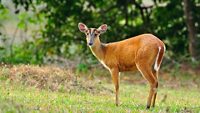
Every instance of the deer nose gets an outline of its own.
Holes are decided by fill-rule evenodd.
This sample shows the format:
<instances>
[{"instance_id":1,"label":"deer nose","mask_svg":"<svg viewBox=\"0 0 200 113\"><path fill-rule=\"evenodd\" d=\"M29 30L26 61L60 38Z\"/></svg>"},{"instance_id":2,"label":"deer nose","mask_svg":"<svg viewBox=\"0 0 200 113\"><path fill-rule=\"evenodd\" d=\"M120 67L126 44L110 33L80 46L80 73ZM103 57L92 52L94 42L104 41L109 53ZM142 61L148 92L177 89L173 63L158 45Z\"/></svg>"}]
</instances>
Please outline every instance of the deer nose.
<instances>
[{"instance_id":1,"label":"deer nose","mask_svg":"<svg viewBox=\"0 0 200 113\"><path fill-rule=\"evenodd\" d=\"M90 41L89 46L90 46L94 43L92 43Z\"/></svg>"}]
</instances>

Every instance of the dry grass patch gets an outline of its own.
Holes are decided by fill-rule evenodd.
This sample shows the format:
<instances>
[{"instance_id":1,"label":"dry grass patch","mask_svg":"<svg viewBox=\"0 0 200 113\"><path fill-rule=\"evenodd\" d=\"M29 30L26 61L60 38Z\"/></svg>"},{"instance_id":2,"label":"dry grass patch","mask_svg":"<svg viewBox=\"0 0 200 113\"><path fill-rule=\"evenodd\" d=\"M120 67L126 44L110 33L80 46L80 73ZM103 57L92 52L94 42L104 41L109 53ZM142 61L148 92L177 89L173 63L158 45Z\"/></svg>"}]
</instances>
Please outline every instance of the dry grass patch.
<instances>
[{"instance_id":1,"label":"dry grass patch","mask_svg":"<svg viewBox=\"0 0 200 113\"><path fill-rule=\"evenodd\" d=\"M12 83L20 83L27 86L31 86L35 87L39 89L44 89L53 91L68 92L75 92L77 93L81 91L79 90L82 90L93 93L99 93L105 91L109 91L110 93L110 90L105 88L100 84L102 83L97 80L90 80L84 77L79 77L74 73L72 71L60 68L53 66L45 66L25 65L21 65L7 66L5 65L0 68L1 71L0 72L1 79L6 79L10 81Z\"/></svg>"}]
</instances>

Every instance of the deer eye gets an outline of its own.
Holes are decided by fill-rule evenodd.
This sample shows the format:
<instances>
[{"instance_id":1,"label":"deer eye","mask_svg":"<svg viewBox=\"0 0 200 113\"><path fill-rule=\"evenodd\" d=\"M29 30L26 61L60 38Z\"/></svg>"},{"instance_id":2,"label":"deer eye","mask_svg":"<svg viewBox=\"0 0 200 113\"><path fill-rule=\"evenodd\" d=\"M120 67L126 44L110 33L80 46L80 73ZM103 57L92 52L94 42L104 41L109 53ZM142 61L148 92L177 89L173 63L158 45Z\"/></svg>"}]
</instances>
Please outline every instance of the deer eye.
<instances>
[{"instance_id":1,"label":"deer eye","mask_svg":"<svg viewBox=\"0 0 200 113\"><path fill-rule=\"evenodd\" d=\"M89 35L89 31L87 29L85 33L87 35Z\"/></svg>"},{"instance_id":2,"label":"deer eye","mask_svg":"<svg viewBox=\"0 0 200 113\"><path fill-rule=\"evenodd\" d=\"M100 32L99 31L95 31L95 34L100 34Z\"/></svg>"}]
</instances>

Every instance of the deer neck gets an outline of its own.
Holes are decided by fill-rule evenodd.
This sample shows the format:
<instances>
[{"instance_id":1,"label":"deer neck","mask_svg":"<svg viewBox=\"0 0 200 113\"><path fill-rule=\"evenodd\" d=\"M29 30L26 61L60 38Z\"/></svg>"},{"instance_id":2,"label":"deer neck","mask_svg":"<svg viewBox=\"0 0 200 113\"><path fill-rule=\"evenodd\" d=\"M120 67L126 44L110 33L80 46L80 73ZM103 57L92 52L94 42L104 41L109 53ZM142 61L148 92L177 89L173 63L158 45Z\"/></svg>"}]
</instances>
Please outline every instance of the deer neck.
<instances>
[{"instance_id":1,"label":"deer neck","mask_svg":"<svg viewBox=\"0 0 200 113\"><path fill-rule=\"evenodd\" d=\"M93 46L90 47L91 50L94 56L97 57L98 60L103 60L105 55L105 45L101 43L100 38L99 40L99 36L95 41L93 45Z\"/></svg>"}]
</instances>

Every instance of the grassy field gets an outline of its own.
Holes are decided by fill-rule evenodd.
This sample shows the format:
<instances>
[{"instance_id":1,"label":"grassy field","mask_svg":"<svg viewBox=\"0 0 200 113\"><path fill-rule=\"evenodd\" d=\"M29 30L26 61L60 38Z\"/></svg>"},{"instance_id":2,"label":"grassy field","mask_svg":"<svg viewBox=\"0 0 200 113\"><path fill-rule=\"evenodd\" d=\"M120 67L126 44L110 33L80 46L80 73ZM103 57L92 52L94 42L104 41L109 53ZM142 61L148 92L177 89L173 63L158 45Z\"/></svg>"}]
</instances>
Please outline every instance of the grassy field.
<instances>
[{"instance_id":1,"label":"grassy field","mask_svg":"<svg viewBox=\"0 0 200 113\"><path fill-rule=\"evenodd\" d=\"M72 73L58 68L41 67L27 66L29 67L20 66L8 67L1 68L0 87L0 112L15 113L31 112L35 113L42 112L72 112L70 113L79 112L89 112L106 113L104 112L113 113L124 113L151 112L158 112L162 113L169 112L183 112L181 113L189 112L200 113L200 91L199 84L195 84L194 80L193 78L188 75L184 75L184 77L177 78L167 78L161 77L161 82L160 87L158 93L157 103L155 108L148 110L145 109L148 92L149 91L148 86L142 78L138 77L128 81L126 80L127 76L122 77L120 88L120 106L116 107L114 103L114 97L113 86L108 77L106 79L102 79L98 77L95 77L91 79L85 76L78 76ZM66 76L72 76L70 77L64 77ZM101 78L106 78L105 76ZM199 82L199 80L194 79Z\"/></svg>"}]
</instances>

